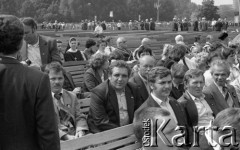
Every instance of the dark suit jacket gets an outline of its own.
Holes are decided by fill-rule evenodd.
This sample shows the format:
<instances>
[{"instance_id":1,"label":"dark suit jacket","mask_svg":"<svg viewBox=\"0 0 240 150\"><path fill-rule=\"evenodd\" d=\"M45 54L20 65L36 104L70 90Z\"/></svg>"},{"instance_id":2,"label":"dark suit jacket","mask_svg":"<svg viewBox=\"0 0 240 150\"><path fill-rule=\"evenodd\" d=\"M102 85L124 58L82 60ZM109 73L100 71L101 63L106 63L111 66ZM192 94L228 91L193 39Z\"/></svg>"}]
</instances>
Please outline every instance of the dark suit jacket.
<instances>
[{"instance_id":1,"label":"dark suit jacket","mask_svg":"<svg viewBox=\"0 0 240 150\"><path fill-rule=\"evenodd\" d=\"M186 118L187 119L183 110L178 102L174 99L170 97L169 96L170 100L169 103L171 106L175 114L176 118L178 122L178 125L187 126L187 122ZM151 95L150 95L146 101L137 109L135 113L137 113L141 112L141 110L147 107L160 107L158 103L153 99Z\"/></svg>"},{"instance_id":2,"label":"dark suit jacket","mask_svg":"<svg viewBox=\"0 0 240 150\"><path fill-rule=\"evenodd\" d=\"M90 68L85 72L84 77L84 91L87 92L91 91L94 88L98 85L102 83L101 77L100 76L94 69ZM103 74L104 72L104 79L106 80L108 77L106 72L104 70Z\"/></svg>"},{"instance_id":3,"label":"dark suit jacket","mask_svg":"<svg viewBox=\"0 0 240 150\"><path fill-rule=\"evenodd\" d=\"M94 89L92 90L91 97L91 101L88 119L88 124L90 131L90 132L95 133L115 128L120 126L119 113L119 108L118 103L117 96L115 91L111 85L109 80L107 80L99 85ZM130 123L132 123L134 114L134 111L138 108L139 104L138 105L137 101L139 98L139 94L138 89L135 84L129 83L126 85L125 92L127 106L129 118Z\"/></svg>"},{"instance_id":4,"label":"dark suit jacket","mask_svg":"<svg viewBox=\"0 0 240 150\"><path fill-rule=\"evenodd\" d=\"M135 73L131 79L130 78L129 82L134 83L138 86L140 94L140 98L139 100L140 104L144 103L145 99L146 101L149 96L149 94L145 85L143 81L139 75L138 73Z\"/></svg>"},{"instance_id":5,"label":"dark suit jacket","mask_svg":"<svg viewBox=\"0 0 240 150\"><path fill-rule=\"evenodd\" d=\"M174 85L172 85L172 89L170 93L170 96L177 100L182 96L185 90L184 89L184 85L182 84L181 83L177 89Z\"/></svg>"},{"instance_id":6,"label":"dark suit jacket","mask_svg":"<svg viewBox=\"0 0 240 150\"><path fill-rule=\"evenodd\" d=\"M57 61L61 63L61 58L59 53L57 49L57 47L56 40L50 37L46 37L46 36L39 35L39 42L40 54L43 66L44 65L45 65L52 62L53 61ZM23 61L27 59L27 44L25 41L20 51L20 53L19 60Z\"/></svg>"},{"instance_id":7,"label":"dark suit jacket","mask_svg":"<svg viewBox=\"0 0 240 150\"><path fill-rule=\"evenodd\" d=\"M0 149L5 150L51 150L60 150L60 143L52 98L50 84L49 79L47 75L39 71L25 66L21 64L18 60L11 58L4 57L0 57L0 118L1 122L0 127Z\"/></svg>"},{"instance_id":8,"label":"dark suit jacket","mask_svg":"<svg viewBox=\"0 0 240 150\"><path fill-rule=\"evenodd\" d=\"M187 114L188 124L193 127L193 126L197 126L198 124L198 113L197 108L193 100L190 95L186 92L178 99L178 101L186 113ZM207 94L203 94L205 95L205 98L204 98L210 107L213 112L213 116L215 117L219 112L220 111L216 108L216 104L215 102L211 97L211 96Z\"/></svg>"},{"instance_id":9,"label":"dark suit jacket","mask_svg":"<svg viewBox=\"0 0 240 150\"><path fill-rule=\"evenodd\" d=\"M216 108L217 108L219 112L227 108L229 108L229 107L225 99L222 94L219 90L217 86L216 87L215 83L211 83L210 85L206 87L203 91L204 93L210 95L213 100L214 100L216 104ZM228 87L229 93L234 103L235 107L239 108L240 106L238 98L235 90L233 86L232 85L228 85Z\"/></svg>"}]
</instances>

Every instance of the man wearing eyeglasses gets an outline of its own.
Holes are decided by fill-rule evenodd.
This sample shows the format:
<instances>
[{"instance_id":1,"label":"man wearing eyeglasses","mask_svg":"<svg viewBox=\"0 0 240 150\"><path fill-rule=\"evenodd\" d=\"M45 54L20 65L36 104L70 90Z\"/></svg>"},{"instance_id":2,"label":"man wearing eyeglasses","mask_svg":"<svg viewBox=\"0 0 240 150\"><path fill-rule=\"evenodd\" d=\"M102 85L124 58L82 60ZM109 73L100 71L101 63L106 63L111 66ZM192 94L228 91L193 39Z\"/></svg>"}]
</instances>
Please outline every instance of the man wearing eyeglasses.
<instances>
[{"instance_id":1,"label":"man wearing eyeglasses","mask_svg":"<svg viewBox=\"0 0 240 150\"><path fill-rule=\"evenodd\" d=\"M124 61L129 61L133 60L132 52L131 51L127 49L127 40L123 37L119 37L116 42L117 46L117 47L115 51L121 55L125 56L124 57Z\"/></svg>"},{"instance_id":2,"label":"man wearing eyeglasses","mask_svg":"<svg viewBox=\"0 0 240 150\"><path fill-rule=\"evenodd\" d=\"M141 104L148 98L150 92L150 88L148 82L148 72L153 68L155 63L155 59L151 56L147 55L142 57L139 60L139 71L133 75L133 76L130 80L130 82L135 83L138 87L140 91L140 95L141 99L140 98Z\"/></svg>"}]
</instances>

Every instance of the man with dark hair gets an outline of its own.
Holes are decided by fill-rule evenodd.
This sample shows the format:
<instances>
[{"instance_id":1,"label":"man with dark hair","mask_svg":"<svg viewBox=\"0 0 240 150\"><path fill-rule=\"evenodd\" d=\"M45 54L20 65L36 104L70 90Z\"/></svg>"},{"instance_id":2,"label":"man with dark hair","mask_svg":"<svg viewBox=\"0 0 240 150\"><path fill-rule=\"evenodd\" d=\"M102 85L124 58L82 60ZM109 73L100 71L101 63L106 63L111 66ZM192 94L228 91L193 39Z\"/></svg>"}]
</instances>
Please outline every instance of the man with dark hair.
<instances>
[{"instance_id":1,"label":"man with dark hair","mask_svg":"<svg viewBox=\"0 0 240 150\"><path fill-rule=\"evenodd\" d=\"M56 40L52 38L40 35L37 32L37 25L34 19L29 17L25 18L20 19L24 25L24 38L25 42L22 47L20 51L20 58L19 58L22 62L23 64L27 64L24 62L28 62L28 65L37 67L41 67L45 65L54 61L57 61L61 63L61 59L58 51L57 48Z\"/></svg>"},{"instance_id":2,"label":"man with dark hair","mask_svg":"<svg viewBox=\"0 0 240 150\"><path fill-rule=\"evenodd\" d=\"M240 107L239 101L237 96L236 91L232 85L227 84L227 78L229 77L230 73L230 68L229 63L223 60L214 60L216 61L212 62L210 70L214 82L212 83L204 89L204 93L211 95L215 102L217 107L218 111L231 107Z\"/></svg>"},{"instance_id":3,"label":"man with dark hair","mask_svg":"<svg viewBox=\"0 0 240 150\"><path fill-rule=\"evenodd\" d=\"M96 41L92 39L88 39L86 42L85 47L86 48L83 53L84 53L85 57L86 55L87 60L91 58L90 57L94 54L95 54L98 49Z\"/></svg>"},{"instance_id":4,"label":"man with dark hair","mask_svg":"<svg viewBox=\"0 0 240 150\"><path fill-rule=\"evenodd\" d=\"M170 97L169 96L170 93L172 88L172 79L170 70L164 67L155 67L150 70L148 79L150 86L151 92L147 100L137 109L135 113L137 114L137 113L141 112L141 110L147 107L160 107L168 110L173 118L174 118L175 123L179 125L187 126L187 119L179 103L174 99Z\"/></svg>"},{"instance_id":5,"label":"man with dark hair","mask_svg":"<svg viewBox=\"0 0 240 150\"><path fill-rule=\"evenodd\" d=\"M64 77L64 70L61 65L57 62L53 62L49 64L48 64L45 69L45 73L47 73L50 79L51 90L54 104L55 108L55 111L58 124L59 135L61 140L70 140L85 135L88 130L88 126L86 121L86 117L83 113L82 115L80 108L77 103L77 97L75 93L63 89Z\"/></svg>"},{"instance_id":6,"label":"man with dark hair","mask_svg":"<svg viewBox=\"0 0 240 150\"><path fill-rule=\"evenodd\" d=\"M141 101L141 104L149 97L150 89L148 82L148 72L153 68L155 63L155 59L151 56L143 56L143 57L139 59L139 71L133 75L133 77L128 81L134 83L138 86L140 93L139 92L140 96L141 99L138 101Z\"/></svg>"},{"instance_id":7,"label":"man with dark hair","mask_svg":"<svg viewBox=\"0 0 240 150\"><path fill-rule=\"evenodd\" d=\"M172 89L170 93L170 96L177 100L178 99L181 97L185 90L184 89L183 79L185 74L187 71L188 70L186 66L182 64L176 64L178 63L172 65L174 66L171 67L172 83Z\"/></svg>"},{"instance_id":8,"label":"man with dark hair","mask_svg":"<svg viewBox=\"0 0 240 150\"><path fill-rule=\"evenodd\" d=\"M133 119L134 111L138 108L139 104L139 95L138 88L133 84L128 82L129 77L131 73L131 69L129 68L127 63L123 61L115 61L110 65L109 70L109 79L99 85L91 91L91 101L88 119L88 124L91 132L95 133L107 130L126 125L132 123Z\"/></svg>"},{"instance_id":9,"label":"man with dark hair","mask_svg":"<svg viewBox=\"0 0 240 150\"><path fill-rule=\"evenodd\" d=\"M238 108L228 108L218 113L218 114L214 120L213 125L211 126L216 127L220 130L214 130L213 128L212 134L205 133L208 139L209 142L213 144L214 148L214 150L238 150L240 147L239 142L240 144L240 114L240 109ZM229 136L224 139L224 143L219 143L219 139L225 135L232 135L233 133L235 134L235 136L233 135L235 137ZM221 130L225 127L231 127L235 130L233 131L229 130ZM222 145L227 143L230 143L230 145L225 147ZM238 143L237 145L235 144L233 146L233 143ZM231 138L235 138L235 142L233 139Z\"/></svg>"},{"instance_id":10,"label":"man with dark hair","mask_svg":"<svg viewBox=\"0 0 240 150\"><path fill-rule=\"evenodd\" d=\"M165 150L173 150L180 149L175 146L171 147L166 145L161 138L157 134L157 146L153 147L145 147L144 145L148 143L143 143L145 138L144 135L146 132L144 129L144 122L151 122L151 120L153 124L156 125L155 129L156 128L160 127L163 122L169 120L168 124L166 126L162 131L167 138L169 140L173 138L174 136L179 134L181 132L175 131L177 125L174 120L173 117L169 111L165 109L157 107L147 107L143 109L138 113L135 113L134 118L133 124L134 126L134 133L139 142L143 144L142 149L145 150L160 150L158 149ZM157 123L155 124L154 123L157 121Z\"/></svg>"},{"instance_id":11,"label":"man with dark hair","mask_svg":"<svg viewBox=\"0 0 240 150\"><path fill-rule=\"evenodd\" d=\"M52 99L49 80L47 75L37 70L25 66L16 59L19 51L23 43L24 29L23 25L17 17L10 15L0 15L0 84L0 116L1 120L0 135L0 149L9 150L60 150L60 142L58 134L56 121Z\"/></svg>"}]
</instances>

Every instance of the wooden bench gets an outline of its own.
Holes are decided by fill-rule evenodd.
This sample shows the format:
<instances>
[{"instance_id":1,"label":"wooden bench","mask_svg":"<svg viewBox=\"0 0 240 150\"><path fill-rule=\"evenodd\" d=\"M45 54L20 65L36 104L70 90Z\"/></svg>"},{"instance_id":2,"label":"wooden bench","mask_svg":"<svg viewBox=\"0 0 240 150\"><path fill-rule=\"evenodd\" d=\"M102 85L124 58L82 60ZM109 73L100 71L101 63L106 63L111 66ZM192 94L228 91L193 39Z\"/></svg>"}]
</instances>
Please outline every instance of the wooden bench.
<instances>
[{"instance_id":1,"label":"wooden bench","mask_svg":"<svg viewBox=\"0 0 240 150\"><path fill-rule=\"evenodd\" d=\"M69 62L65 62L64 61L63 66L65 70L66 71L70 73L73 79L73 81L76 87L83 87L84 79L84 75L85 71L89 68L89 64L88 61L67 61Z\"/></svg>"},{"instance_id":2,"label":"wooden bench","mask_svg":"<svg viewBox=\"0 0 240 150\"><path fill-rule=\"evenodd\" d=\"M141 143L137 142L137 140L134 134L133 130L133 126L132 124L121 127L94 134L87 135L77 139L61 142L61 150L75 150L79 149L98 150L108 150L112 149L123 150L134 150L141 147Z\"/></svg>"}]
</instances>

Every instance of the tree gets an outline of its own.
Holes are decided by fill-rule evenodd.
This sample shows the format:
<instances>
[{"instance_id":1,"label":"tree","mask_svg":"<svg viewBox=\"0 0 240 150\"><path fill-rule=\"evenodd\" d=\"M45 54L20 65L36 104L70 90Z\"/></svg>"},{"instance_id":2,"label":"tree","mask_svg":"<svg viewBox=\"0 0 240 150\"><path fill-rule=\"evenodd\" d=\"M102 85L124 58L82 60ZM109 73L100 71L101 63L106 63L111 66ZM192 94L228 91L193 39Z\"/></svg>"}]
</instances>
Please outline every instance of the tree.
<instances>
[{"instance_id":1,"label":"tree","mask_svg":"<svg viewBox=\"0 0 240 150\"><path fill-rule=\"evenodd\" d=\"M34 5L30 0L27 0L23 2L22 5L21 9L20 10L20 15L23 17L27 16L30 17L34 17L35 11L36 11Z\"/></svg>"},{"instance_id":2,"label":"tree","mask_svg":"<svg viewBox=\"0 0 240 150\"><path fill-rule=\"evenodd\" d=\"M200 12L199 17L205 17L207 21L208 20L212 20L213 18L216 19L220 18L220 15L218 13L218 7L216 6L214 6L214 0L203 0L201 10L200 8Z\"/></svg>"},{"instance_id":3,"label":"tree","mask_svg":"<svg viewBox=\"0 0 240 150\"><path fill-rule=\"evenodd\" d=\"M18 16L18 13L16 7L17 9L17 1L15 0L0 0L0 14L9 14Z\"/></svg>"}]
</instances>

